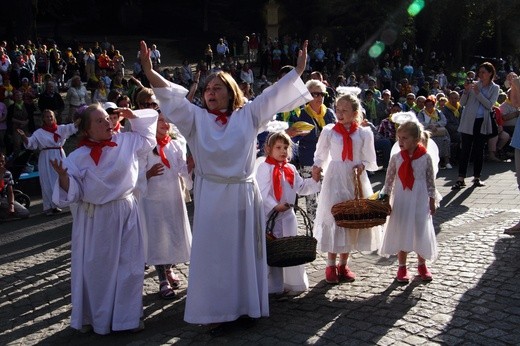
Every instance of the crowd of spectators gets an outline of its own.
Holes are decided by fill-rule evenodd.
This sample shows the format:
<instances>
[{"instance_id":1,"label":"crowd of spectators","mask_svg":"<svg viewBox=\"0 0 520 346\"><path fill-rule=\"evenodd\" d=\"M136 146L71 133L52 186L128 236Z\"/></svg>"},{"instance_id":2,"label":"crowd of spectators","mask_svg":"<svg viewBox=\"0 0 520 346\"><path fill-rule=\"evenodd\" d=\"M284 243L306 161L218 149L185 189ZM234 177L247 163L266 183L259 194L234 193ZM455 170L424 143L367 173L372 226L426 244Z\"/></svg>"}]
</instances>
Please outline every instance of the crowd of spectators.
<instances>
[{"instance_id":1,"label":"crowd of spectators","mask_svg":"<svg viewBox=\"0 0 520 346\"><path fill-rule=\"evenodd\" d=\"M324 102L327 107L332 107L337 87L354 87L359 89L367 122L375 129L376 140L395 141L395 127L391 122L390 114L402 111L412 111L424 119L425 106L434 101L433 111L438 112L439 127L447 129L442 137L444 142L438 141L443 149L441 168L450 167L457 162L460 138L456 128L462 109L457 110L465 81L469 79L476 80L475 65L468 69L462 66L455 70L450 69L445 56L432 52L426 57L422 49L408 42L388 49L378 59L369 59L370 63L361 63L353 49L344 50L329 43L326 37L316 33L309 42L309 52L306 70L302 77L306 81L312 78L310 74L319 72L327 88L327 95ZM0 46L0 100L5 106L0 108L0 132L0 150L10 155L13 151L12 144L16 139L12 131L18 126L24 126L29 133L35 130L34 115L48 109L55 111L59 123L71 123L75 109L93 102L116 102L121 95L131 97L139 87L148 85L137 58L125 74L125 59L115 45L108 42L62 48L52 41L36 44L30 41L20 44L1 41ZM301 38L286 35L278 39L264 38L254 33L244 36L241 43L229 43L225 36L213 44L205 44L199 60L191 62L185 58L180 65L168 66L162 64L160 51L155 44L151 46L153 67L168 79L191 90L194 103L200 102L200 88L209 74L222 70L231 73L250 100L275 81L281 66L294 65ZM503 151L514 128L514 119L507 115L518 110L510 109L504 83L506 74L518 68L518 62L510 57L494 60L496 71L495 82L501 86L501 104L497 104L505 121L503 134L491 141L489 159L499 161L506 157ZM386 159L382 158L382 165L386 167Z\"/></svg>"}]
</instances>

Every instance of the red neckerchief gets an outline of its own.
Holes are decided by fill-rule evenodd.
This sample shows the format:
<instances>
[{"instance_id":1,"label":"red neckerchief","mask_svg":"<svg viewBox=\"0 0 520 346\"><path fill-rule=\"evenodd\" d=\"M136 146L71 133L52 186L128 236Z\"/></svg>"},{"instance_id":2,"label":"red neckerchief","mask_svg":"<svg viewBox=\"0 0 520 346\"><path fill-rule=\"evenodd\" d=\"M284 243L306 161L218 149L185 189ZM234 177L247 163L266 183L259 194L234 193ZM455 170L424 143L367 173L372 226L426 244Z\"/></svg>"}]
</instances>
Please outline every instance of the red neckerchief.
<instances>
[{"instance_id":1,"label":"red neckerchief","mask_svg":"<svg viewBox=\"0 0 520 346\"><path fill-rule=\"evenodd\" d=\"M350 136L358 129L358 125L356 122L352 122L348 131L342 123L336 123L333 128L333 130L342 135L343 139L342 159L344 162L347 158L351 161L353 161L353 147L352 140Z\"/></svg>"},{"instance_id":2,"label":"red neckerchief","mask_svg":"<svg viewBox=\"0 0 520 346\"><path fill-rule=\"evenodd\" d=\"M5 186L5 183L4 178L2 175L0 178L0 192L2 192Z\"/></svg>"},{"instance_id":3,"label":"red neckerchief","mask_svg":"<svg viewBox=\"0 0 520 346\"><path fill-rule=\"evenodd\" d=\"M230 116L230 113L226 111L227 112L223 112L218 110L209 110L208 108L208 112L217 116L215 120L216 122L220 122L223 125L227 124L228 120L228 118L226 117Z\"/></svg>"},{"instance_id":4,"label":"red neckerchief","mask_svg":"<svg viewBox=\"0 0 520 346\"><path fill-rule=\"evenodd\" d=\"M103 147L107 146L112 147L118 146L117 145L117 143L110 141L112 140L107 140L99 142L95 142L85 138L86 139L82 139L78 145L78 147L85 146L89 147L91 150L90 155L94 161L96 165L98 165L102 152Z\"/></svg>"},{"instance_id":5,"label":"red neckerchief","mask_svg":"<svg viewBox=\"0 0 520 346\"><path fill-rule=\"evenodd\" d=\"M121 127L121 123L118 121L113 129L114 134L115 133L118 133L119 132Z\"/></svg>"},{"instance_id":6,"label":"red neckerchief","mask_svg":"<svg viewBox=\"0 0 520 346\"><path fill-rule=\"evenodd\" d=\"M273 171L273 186L275 197L280 202L282 195L282 169L286 180L293 188L294 184L294 172L290 167L286 165L288 161L280 162L269 156L265 159L265 162L274 166Z\"/></svg>"},{"instance_id":7,"label":"red neckerchief","mask_svg":"<svg viewBox=\"0 0 520 346\"><path fill-rule=\"evenodd\" d=\"M419 158L427 153L426 148L422 144L418 144L416 149L411 157L406 150L401 150L401 156L404 161L399 168L398 175L402 183L404 191L407 187L412 190L414 183L414 177L412 165L412 161Z\"/></svg>"},{"instance_id":8,"label":"red neckerchief","mask_svg":"<svg viewBox=\"0 0 520 346\"><path fill-rule=\"evenodd\" d=\"M164 152L164 147L171 141L171 137L167 135L161 139L156 137L159 150L159 154L164 165L168 167L169 168L171 167L169 162Z\"/></svg>"},{"instance_id":9,"label":"red neckerchief","mask_svg":"<svg viewBox=\"0 0 520 346\"><path fill-rule=\"evenodd\" d=\"M57 142L58 142L61 137L61 136L56 133L57 129L58 129L58 125L55 123L53 123L53 124L49 126L50 125L44 125L43 124L42 129L51 133L53 133L54 137L54 141Z\"/></svg>"}]
</instances>

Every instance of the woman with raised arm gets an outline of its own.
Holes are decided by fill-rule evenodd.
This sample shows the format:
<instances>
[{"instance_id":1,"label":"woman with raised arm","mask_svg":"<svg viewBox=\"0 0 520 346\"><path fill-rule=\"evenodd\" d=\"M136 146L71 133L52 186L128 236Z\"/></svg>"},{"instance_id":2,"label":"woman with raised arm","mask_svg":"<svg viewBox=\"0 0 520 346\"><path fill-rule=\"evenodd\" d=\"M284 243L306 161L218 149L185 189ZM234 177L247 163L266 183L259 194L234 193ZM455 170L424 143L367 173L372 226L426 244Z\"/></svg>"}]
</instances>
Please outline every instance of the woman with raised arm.
<instances>
[{"instance_id":1,"label":"woman with raised arm","mask_svg":"<svg viewBox=\"0 0 520 346\"><path fill-rule=\"evenodd\" d=\"M210 330L211 335L219 335L228 331L235 324L245 322L248 326L252 319L269 315L265 239L265 224L260 193L254 175L254 163L256 156L256 136L277 112L290 110L312 99L300 77L305 67L307 51L307 41L299 55L297 67L251 102L244 104L243 96L235 80L226 72L218 72L208 76L203 87L203 109L186 100L187 90L182 86L169 82L153 69L149 50L145 42L141 42L141 65L161 105L162 113L175 124L184 136L197 163L195 167L193 239L185 316L185 321L197 324L219 324Z\"/></svg>"}]
</instances>

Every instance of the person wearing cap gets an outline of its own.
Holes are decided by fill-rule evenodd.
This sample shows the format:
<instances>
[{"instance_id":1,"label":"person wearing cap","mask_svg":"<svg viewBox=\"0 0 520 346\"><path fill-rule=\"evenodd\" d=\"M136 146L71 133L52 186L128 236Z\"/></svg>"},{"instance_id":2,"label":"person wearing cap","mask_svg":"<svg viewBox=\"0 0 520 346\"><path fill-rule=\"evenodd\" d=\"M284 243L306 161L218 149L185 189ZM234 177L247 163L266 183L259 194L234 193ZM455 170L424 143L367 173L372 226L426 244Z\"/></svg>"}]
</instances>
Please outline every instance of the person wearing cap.
<instances>
[{"instance_id":1,"label":"person wearing cap","mask_svg":"<svg viewBox=\"0 0 520 346\"><path fill-rule=\"evenodd\" d=\"M33 150L39 150L38 163L39 182L41 187L44 213L49 216L53 214L61 212L61 210L52 200L52 196L54 184L58 177L58 175L51 166L50 161L56 159L63 160L66 156L63 146L68 138L77 132L79 124L75 123L64 125L58 125L55 114L52 110L44 109L42 115L43 126L28 137L23 129L18 129L17 133L21 138L26 149Z\"/></svg>"},{"instance_id":2,"label":"person wearing cap","mask_svg":"<svg viewBox=\"0 0 520 346\"><path fill-rule=\"evenodd\" d=\"M417 118L426 130L430 131L432 138L439 148L440 166L441 169L451 169L450 158L451 154L450 152L451 142L449 134L446 128L447 121L445 116L440 110L435 108L436 102L435 96L431 95L426 98L424 105L424 109L417 114Z\"/></svg>"},{"instance_id":3,"label":"person wearing cap","mask_svg":"<svg viewBox=\"0 0 520 346\"><path fill-rule=\"evenodd\" d=\"M415 106L415 100L416 98L414 93L409 93L406 95L406 99L405 102L402 103L402 107L404 112L412 111L414 106Z\"/></svg>"},{"instance_id":4,"label":"person wearing cap","mask_svg":"<svg viewBox=\"0 0 520 346\"><path fill-rule=\"evenodd\" d=\"M366 89L364 93L364 97L362 102L362 106L365 111L364 115L366 119L375 125L377 121L377 102L374 97L374 92L370 89Z\"/></svg>"},{"instance_id":5,"label":"person wearing cap","mask_svg":"<svg viewBox=\"0 0 520 346\"><path fill-rule=\"evenodd\" d=\"M390 113L390 110L392 106L391 94L390 90L386 89L382 91L382 100L378 103L376 111L377 115L377 120L375 124L375 125L379 125L383 119L387 118Z\"/></svg>"}]
</instances>

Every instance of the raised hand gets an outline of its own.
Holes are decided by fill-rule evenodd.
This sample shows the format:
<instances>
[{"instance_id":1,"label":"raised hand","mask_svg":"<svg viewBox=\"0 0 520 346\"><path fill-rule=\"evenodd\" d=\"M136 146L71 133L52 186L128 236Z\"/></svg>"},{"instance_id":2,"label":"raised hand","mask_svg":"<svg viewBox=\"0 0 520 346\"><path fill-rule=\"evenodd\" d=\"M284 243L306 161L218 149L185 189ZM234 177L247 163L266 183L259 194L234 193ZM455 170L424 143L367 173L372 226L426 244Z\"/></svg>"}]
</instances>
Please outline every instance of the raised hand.
<instances>
[{"instance_id":1,"label":"raised hand","mask_svg":"<svg viewBox=\"0 0 520 346\"><path fill-rule=\"evenodd\" d=\"M301 50L299 50L298 54L296 70L300 76L305 70L305 69L307 61L307 56L308 40L305 40L304 42Z\"/></svg>"},{"instance_id":2,"label":"raised hand","mask_svg":"<svg viewBox=\"0 0 520 346\"><path fill-rule=\"evenodd\" d=\"M150 56L150 50L144 40L140 42L140 60L142 67L145 72L152 70L152 62Z\"/></svg>"}]
</instances>

